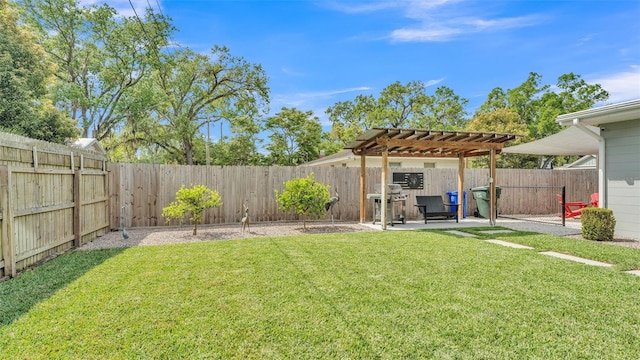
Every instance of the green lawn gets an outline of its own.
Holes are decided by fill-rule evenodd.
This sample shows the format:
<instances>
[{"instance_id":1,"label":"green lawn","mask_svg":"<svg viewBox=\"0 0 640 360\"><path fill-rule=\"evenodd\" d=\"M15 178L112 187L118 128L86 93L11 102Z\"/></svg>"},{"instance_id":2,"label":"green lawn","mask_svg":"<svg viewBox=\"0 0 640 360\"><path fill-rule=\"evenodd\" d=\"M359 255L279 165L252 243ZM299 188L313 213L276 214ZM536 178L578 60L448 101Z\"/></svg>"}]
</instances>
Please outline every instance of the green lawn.
<instances>
[{"instance_id":1,"label":"green lawn","mask_svg":"<svg viewBox=\"0 0 640 360\"><path fill-rule=\"evenodd\" d=\"M0 322L0 355L3 359L74 358L90 359L117 358L301 358L374 359L378 358L495 359L636 359L640 351L640 277L622 273L619 269L592 267L538 254L534 251L511 249L471 239L430 232L370 232L240 240L69 253L15 279L0 284L0 310L11 307L13 315ZM623 259L628 249L575 240L594 253L606 253L613 259ZM511 240L547 242L562 245L566 239L519 234ZM59 282L54 280L78 265L78 275ZM22 286L37 290L16 295Z\"/></svg>"}]
</instances>

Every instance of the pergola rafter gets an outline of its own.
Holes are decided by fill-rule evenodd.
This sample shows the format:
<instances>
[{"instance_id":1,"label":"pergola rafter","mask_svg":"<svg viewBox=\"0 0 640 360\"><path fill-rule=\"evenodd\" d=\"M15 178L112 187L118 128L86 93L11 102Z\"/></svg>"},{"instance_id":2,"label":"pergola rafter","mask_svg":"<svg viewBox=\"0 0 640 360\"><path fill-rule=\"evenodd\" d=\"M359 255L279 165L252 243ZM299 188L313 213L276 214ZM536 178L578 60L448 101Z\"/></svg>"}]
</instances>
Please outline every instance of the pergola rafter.
<instances>
[{"instance_id":1,"label":"pergola rafter","mask_svg":"<svg viewBox=\"0 0 640 360\"><path fill-rule=\"evenodd\" d=\"M382 179L381 183L382 197L386 199L388 157L442 157L459 159L458 193L462 195L464 179L464 158L489 155L490 159L490 223L495 225L495 216L496 202L495 195L496 155L500 153L506 142L516 139L520 135L508 134L473 132L386 128L374 128L359 136L344 148L351 149L354 155L361 156L360 217L361 222L365 222L365 178L366 156L382 156ZM382 201L381 218L382 227L386 230L386 201ZM458 206L458 217L462 218L462 206Z\"/></svg>"}]
</instances>

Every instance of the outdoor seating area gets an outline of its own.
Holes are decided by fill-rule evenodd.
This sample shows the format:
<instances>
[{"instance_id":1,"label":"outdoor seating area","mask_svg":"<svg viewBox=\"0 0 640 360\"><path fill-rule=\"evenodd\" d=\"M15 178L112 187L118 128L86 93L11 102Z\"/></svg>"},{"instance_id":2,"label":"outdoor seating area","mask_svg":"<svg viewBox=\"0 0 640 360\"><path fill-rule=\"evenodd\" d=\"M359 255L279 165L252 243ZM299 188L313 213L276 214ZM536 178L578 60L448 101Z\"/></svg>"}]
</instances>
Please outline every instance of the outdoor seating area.
<instances>
[{"instance_id":1,"label":"outdoor seating area","mask_svg":"<svg viewBox=\"0 0 640 360\"><path fill-rule=\"evenodd\" d=\"M590 197L590 203L592 207L599 207L599 193L595 192L597 193L592 193Z\"/></svg>"},{"instance_id":2,"label":"outdoor seating area","mask_svg":"<svg viewBox=\"0 0 640 360\"><path fill-rule=\"evenodd\" d=\"M568 219L577 217L581 215L583 209L589 206L594 207L599 207L599 193L592 193L590 196L590 203L588 204L582 202L576 201L568 202L570 201L563 201L562 195L556 194L560 205L562 206L564 210L564 217ZM557 216L562 217L563 215L560 214Z\"/></svg>"},{"instance_id":3,"label":"outdoor seating area","mask_svg":"<svg viewBox=\"0 0 640 360\"><path fill-rule=\"evenodd\" d=\"M560 205L563 206L564 216L566 218L573 218L581 215L582 209L588 206L587 204L580 202L564 202L563 205L563 200L561 195L557 193L558 200ZM563 215L562 213L557 216L562 217Z\"/></svg>"},{"instance_id":4,"label":"outdoor seating area","mask_svg":"<svg viewBox=\"0 0 640 360\"><path fill-rule=\"evenodd\" d=\"M416 196L416 206L419 210L420 214L423 214L425 225L428 218L435 218L448 220L449 219L454 219L459 223L457 212L448 211L444 206L450 207L458 205L456 204L444 203L441 196L438 195L434 196Z\"/></svg>"}]
</instances>

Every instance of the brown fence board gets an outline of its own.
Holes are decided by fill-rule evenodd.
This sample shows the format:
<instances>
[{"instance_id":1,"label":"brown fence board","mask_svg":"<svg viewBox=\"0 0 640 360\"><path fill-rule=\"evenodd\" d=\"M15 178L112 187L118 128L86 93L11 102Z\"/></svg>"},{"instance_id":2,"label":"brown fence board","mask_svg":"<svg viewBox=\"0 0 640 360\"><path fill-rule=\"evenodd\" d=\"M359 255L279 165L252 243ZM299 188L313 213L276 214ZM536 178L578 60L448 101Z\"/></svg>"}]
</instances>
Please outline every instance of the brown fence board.
<instances>
[{"instance_id":1,"label":"brown fence board","mask_svg":"<svg viewBox=\"0 0 640 360\"><path fill-rule=\"evenodd\" d=\"M0 254L0 276L5 275L14 276L16 272L33 265L53 254L63 252L73 247L77 233L80 240L77 246L105 233L109 228L109 190L106 186L108 174L105 168L107 158L101 154L3 133L0 133L0 196L2 224L0 228ZM74 211L78 206L81 211Z\"/></svg>"},{"instance_id":2,"label":"brown fence board","mask_svg":"<svg viewBox=\"0 0 640 360\"><path fill-rule=\"evenodd\" d=\"M111 228L118 228L120 224L120 209L123 205L126 209L124 221L127 227L160 226L167 224L162 217L162 209L175 199L175 194L181 185L189 186L201 184L218 191L224 204L219 208L206 210L202 223L209 224L238 223L243 215L242 203L247 202L253 222L296 220L298 215L280 212L275 199L274 190L282 190L283 183L297 177L303 177L313 172L316 180L330 186L331 197L335 194L336 188L340 196L340 201L333 211L334 219L344 221L359 221L359 168L333 167L311 167L208 166L159 165L141 164L113 164L110 179L112 184L111 203ZM531 187L518 193L512 189L503 189L501 198L498 202L498 209L501 214L514 213L550 214L557 211L556 189L536 190L533 186L567 186L567 198L585 201L591 193L597 191L597 174L595 170L557 171L541 170L497 169L497 186L527 186ZM416 195L446 195L446 191L457 191L457 169L392 169L388 171L422 172L424 176L424 190L407 190L406 212L409 219L418 218L418 213L414 206ZM488 184L489 173L488 169L465 169L465 182L463 187L467 193L467 213L471 215L476 207L470 189ZM373 192L375 184L380 183L381 168L366 168L366 193ZM371 221L373 214L373 203L366 202L366 220ZM173 221L169 225L179 225L180 221Z\"/></svg>"}]
</instances>

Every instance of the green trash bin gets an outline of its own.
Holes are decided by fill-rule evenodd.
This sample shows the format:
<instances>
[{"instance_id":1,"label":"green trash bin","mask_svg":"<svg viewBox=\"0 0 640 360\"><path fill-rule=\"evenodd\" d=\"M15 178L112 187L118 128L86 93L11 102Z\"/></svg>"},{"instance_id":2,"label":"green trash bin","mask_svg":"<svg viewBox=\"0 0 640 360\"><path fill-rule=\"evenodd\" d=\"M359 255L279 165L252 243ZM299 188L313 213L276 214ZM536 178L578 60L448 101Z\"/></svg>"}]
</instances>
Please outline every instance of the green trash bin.
<instances>
[{"instance_id":1,"label":"green trash bin","mask_svg":"<svg viewBox=\"0 0 640 360\"><path fill-rule=\"evenodd\" d=\"M490 188L489 186L482 186L480 187L476 187L471 189L473 197L477 204L477 212L479 217L486 218L490 218L490 202L489 198ZM501 187L496 187L496 199L500 198L501 191ZM497 200L496 202L496 216L497 214Z\"/></svg>"}]
</instances>

